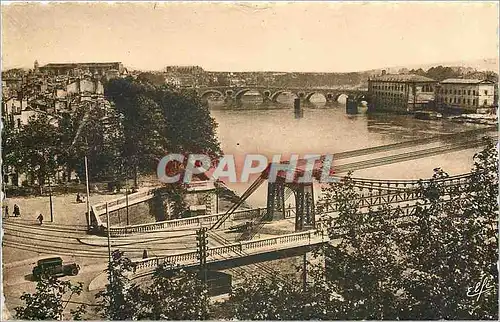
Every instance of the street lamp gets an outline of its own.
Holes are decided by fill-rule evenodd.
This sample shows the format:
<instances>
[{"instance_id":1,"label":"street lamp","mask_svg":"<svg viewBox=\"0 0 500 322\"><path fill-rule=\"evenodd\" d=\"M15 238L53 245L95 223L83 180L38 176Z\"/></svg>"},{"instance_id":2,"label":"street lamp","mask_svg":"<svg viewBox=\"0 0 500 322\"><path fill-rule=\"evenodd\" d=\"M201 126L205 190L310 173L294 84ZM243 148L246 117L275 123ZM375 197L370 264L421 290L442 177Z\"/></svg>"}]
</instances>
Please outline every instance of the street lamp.
<instances>
[{"instance_id":1,"label":"street lamp","mask_svg":"<svg viewBox=\"0 0 500 322\"><path fill-rule=\"evenodd\" d=\"M129 213L128 198L129 188L128 179L128 175L126 178L126 219L127 227L129 224Z\"/></svg>"},{"instance_id":2,"label":"street lamp","mask_svg":"<svg viewBox=\"0 0 500 322\"><path fill-rule=\"evenodd\" d=\"M89 181L88 166L88 162L87 157L85 154L84 161L85 165L86 183L86 190L87 196L86 200L87 212L87 222L88 230L90 230L91 226L90 207L90 203L89 198L90 200L89 185Z\"/></svg>"},{"instance_id":3,"label":"street lamp","mask_svg":"<svg viewBox=\"0 0 500 322\"><path fill-rule=\"evenodd\" d=\"M48 180L49 182L49 195L50 211L50 222L53 222L53 209L52 196L52 192L51 179L50 176Z\"/></svg>"}]
</instances>

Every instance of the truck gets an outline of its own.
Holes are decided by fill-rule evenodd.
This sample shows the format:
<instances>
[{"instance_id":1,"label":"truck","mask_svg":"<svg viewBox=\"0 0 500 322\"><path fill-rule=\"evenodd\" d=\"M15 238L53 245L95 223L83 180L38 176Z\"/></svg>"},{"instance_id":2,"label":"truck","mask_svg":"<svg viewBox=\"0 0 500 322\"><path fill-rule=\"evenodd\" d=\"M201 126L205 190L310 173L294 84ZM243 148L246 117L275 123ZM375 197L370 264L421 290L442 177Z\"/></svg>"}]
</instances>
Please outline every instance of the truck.
<instances>
[{"instance_id":1,"label":"truck","mask_svg":"<svg viewBox=\"0 0 500 322\"><path fill-rule=\"evenodd\" d=\"M63 264L63 261L61 257L51 257L39 260L38 259L37 266L34 267L32 272L33 276L36 280L40 280L45 276L53 276L57 277L68 276L75 276L79 273L80 267L77 263Z\"/></svg>"}]
</instances>

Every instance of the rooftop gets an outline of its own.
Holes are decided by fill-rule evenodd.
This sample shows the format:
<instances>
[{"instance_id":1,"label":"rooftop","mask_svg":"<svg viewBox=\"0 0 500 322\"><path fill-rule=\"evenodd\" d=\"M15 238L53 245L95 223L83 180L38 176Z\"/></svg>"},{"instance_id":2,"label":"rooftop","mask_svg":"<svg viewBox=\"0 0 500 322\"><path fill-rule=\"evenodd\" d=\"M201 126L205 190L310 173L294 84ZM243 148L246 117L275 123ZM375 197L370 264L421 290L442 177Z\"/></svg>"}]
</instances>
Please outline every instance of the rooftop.
<instances>
[{"instance_id":1,"label":"rooftop","mask_svg":"<svg viewBox=\"0 0 500 322\"><path fill-rule=\"evenodd\" d=\"M493 84L493 82L487 80L473 79L468 79L454 78L450 78L442 81L439 83L446 84L481 84L479 83L488 84Z\"/></svg>"},{"instance_id":2,"label":"rooftop","mask_svg":"<svg viewBox=\"0 0 500 322\"><path fill-rule=\"evenodd\" d=\"M384 75L376 76L371 78L370 80L378 81L393 82L436 82L436 81L430 78L419 75L413 74L386 74Z\"/></svg>"}]
</instances>

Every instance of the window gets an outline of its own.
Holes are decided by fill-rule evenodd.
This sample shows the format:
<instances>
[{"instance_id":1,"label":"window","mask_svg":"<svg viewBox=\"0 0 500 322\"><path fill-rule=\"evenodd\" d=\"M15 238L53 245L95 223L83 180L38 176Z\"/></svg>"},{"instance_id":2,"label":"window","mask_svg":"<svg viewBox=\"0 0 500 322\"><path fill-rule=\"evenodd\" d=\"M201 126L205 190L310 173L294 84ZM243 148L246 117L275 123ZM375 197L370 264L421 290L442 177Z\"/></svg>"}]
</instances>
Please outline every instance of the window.
<instances>
[{"instance_id":1,"label":"window","mask_svg":"<svg viewBox=\"0 0 500 322\"><path fill-rule=\"evenodd\" d=\"M457 90L455 88L454 92L455 96L457 94Z\"/></svg>"},{"instance_id":2,"label":"window","mask_svg":"<svg viewBox=\"0 0 500 322\"><path fill-rule=\"evenodd\" d=\"M476 90L473 90L473 95L476 96Z\"/></svg>"},{"instance_id":3,"label":"window","mask_svg":"<svg viewBox=\"0 0 500 322\"><path fill-rule=\"evenodd\" d=\"M488 91L486 89L484 92L485 95L488 95Z\"/></svg>"},{"instance_id":4,"label":"window","mask_svg":"<svg viewBox=\"0 0 500 322\"><path fill-rule=\"evenodd\" d=\"M470 99L467 99L467 105L470 105Z\"/></svg>"},{"instance_id":5,"label":"window","mask_svg":"<svg viewBox=\"0 0 500 322\"><path fill-rule=\"evenodd\" d=\"M467 95L471 95L471 90L468 90Z\"/></svg>"},{"instance_id":6,"label":"window","mask_svg":"<svg viewBox=\"0 0 500 322\"><path fill-rule=\"evenodd\" d=\"M484 100L483 105L487 105L487 100Z\"/></svg>"}]
</instances>

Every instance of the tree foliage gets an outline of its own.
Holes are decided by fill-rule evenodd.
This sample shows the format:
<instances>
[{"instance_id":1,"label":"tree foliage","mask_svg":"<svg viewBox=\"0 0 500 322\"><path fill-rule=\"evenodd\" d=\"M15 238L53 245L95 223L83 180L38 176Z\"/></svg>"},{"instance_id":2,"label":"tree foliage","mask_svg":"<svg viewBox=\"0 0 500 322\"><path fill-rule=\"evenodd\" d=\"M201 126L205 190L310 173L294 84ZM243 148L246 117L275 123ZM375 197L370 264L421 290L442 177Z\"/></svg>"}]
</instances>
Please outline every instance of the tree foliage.
<instances>
[{"instance_id":1,"label":"tree foliage","mask_svg":"<svg viewBox=\"0 0 500 322\"><path fill-rule=\"evenodd\" d=\"M21 320L62 320L64 311L68 302L74 294L79 295L82 291L82 282L75 285L68 281L61 281L51 275L37 282L36 292L32 294L27 293L23 293L20 298L26 304L15 308L16 313L15 318ZM75 310L71 310L70 313L73 319L79 320L85 312L85 305L80 305Z\"/></svg>"},{"instance_id":2,"label":"tree foliage","mask_svg":"<svg viewBox=\"0 0 500 322\"><path fill-rule=\"evenodd\" d=\"M41 113L38 117L30 117L28 124L23 126L17 131L8 130L7 137L5 154L10 164L15 167L18 171L28 174L32 179L36 179L40 188L46 181L46 180L55 174L58 168L58 157L61 153L61 137L57 125L57 120Z\"/></svg>"},{"instance_id":3,"label":"tree foliage","mask_svg":"<svg viewBox=\"0 0 500 322\"><path fill-rule=\"evenodd\" d=\"M293 279L282 279L275 276L271 278L259 277L247 279L232 292L228 301L220 305L219 311L225 313L223 318L242 320L323 320L338 316L339 299L324 282L311 283L304 289L302 285Z\"/></svg>"},{"instance_id":4,"label":"tree foliage","mask_svg":"<svg viewBox=\"0 0 500 322\"><path fill-rule=\"evenodd\" d=\"M497 199L498 193L498 154L493 142L488 141L485 149L474 156L475 164L468 179L460 185L445 183L446 173L438 168L431 180L418 184L417 193L420 197L412 216L408 216L402 208L389 206L361 211L359 204L360 193L356 188L350 174L340 182L333 183L323 191L323 201L337 204L339 215L333 219L325 220L331 242L317 253L325 258L325 267L316 264L309 267L309 273L315 280L304 290L297 285L259 279L248 281L235 290L221 311L230 312L223 317L241 319L322 319L335 320L357 319L425 320L446 319L498 319L498 274L496 264L498 260L498 235L496 230L498 211Z\"/></svg>"},{"instance_id":5,"label":"tree foliage","mask_svg":"<svg viewBox=\"0 0 500 322\"><path fill-rule=\"evenodd\" d=\"M105 289L96 294L98 306L96 310L103 319L120 320L136 320L140 319L155 320L192 320L209 319L209 298L207 289L205 285L196 274L179 270L172 271L168 266L159 266L156 270L151 281L138 284L131 281L128 276L134 271L134 266L131 260L125 257L123 252L116 250L112 253L112 260L110 266L107 270L109 278Z\"/></svg>"},{"instance_id":6,"label":"tree foliage","mask_svg":"<svg viewBox=\"0 0 500 322\"><path fill-rule=\"evenodd\" d=\"M342 296L348 308L349 318L364 319L497 319L497 291L498 278L495 265L498 260L498 237L496 230L498 182L497 176L498 156L493 143L489 142L485 150L475 155L475 166L466 185L448 185L443 179L449 176L438 168L430 182L422 182L417 192L421 196L413 216L405 216L396 208L385 207L363 213L359 210L355 200L359 198L349 176L340 183L334 183L327 191L324 197L339 204L341 208L339 215L331 224L329 232L330 238L339 240L338 244L327 248L325 252L327 263L327 277L336 292ZM488 281L489 290L475 300L468 291L482 281Z\"/></svg>"},{"instance_id":7,"label":"tree foliage","mask_svg":"<svg viewBox=\"0 0 500 322\"><path fill-rule=\"evenodd\" d=\"M181 92L168 86L162 86L154 85L146 80L138 81L131 78L125 79L113 79L106 84L105 93L109 100L113 102L123 121L124 135L124 141L123 156L129 169L136 175L140 173L151 173L155 171L158 161L167 153L176 153L187 154L194 153L207 154L213 157L219 156L221 152L215 131L217 124L211 116L207 105L193 92Z\"/></svg>"},{"instance_id":8,"label":"tree foliage","mask_svg":"<svg viewBox=\"0 0 500 322\"><path fill-rule=\"evenodd\" d=\"M172 272L168 270L169 266L159 266L155 272L152 280L143 292L141 297L142 301L142 306L138 313L138 319L159 320L205 320L210 318L210 300L207 288L196 273L179 270Z\"/></svg>"},{"instance_id":9,"label":"tree foliage","mask_svg":"<svg viewBox=\"0 0 500 322\"><path fill-rule=\"evenodd\" d=\"M100 291L96 294L97 306L96 310L103 319L118 320L135 320L140 306L139 307L141 292L138 286L130 281L128 276L133 270L133 264L131 260L125 257L123 252L118 250L113 250L111 260L106 271L108 275L108 283L104 290Z\"/></svg>"}]
</instances>

